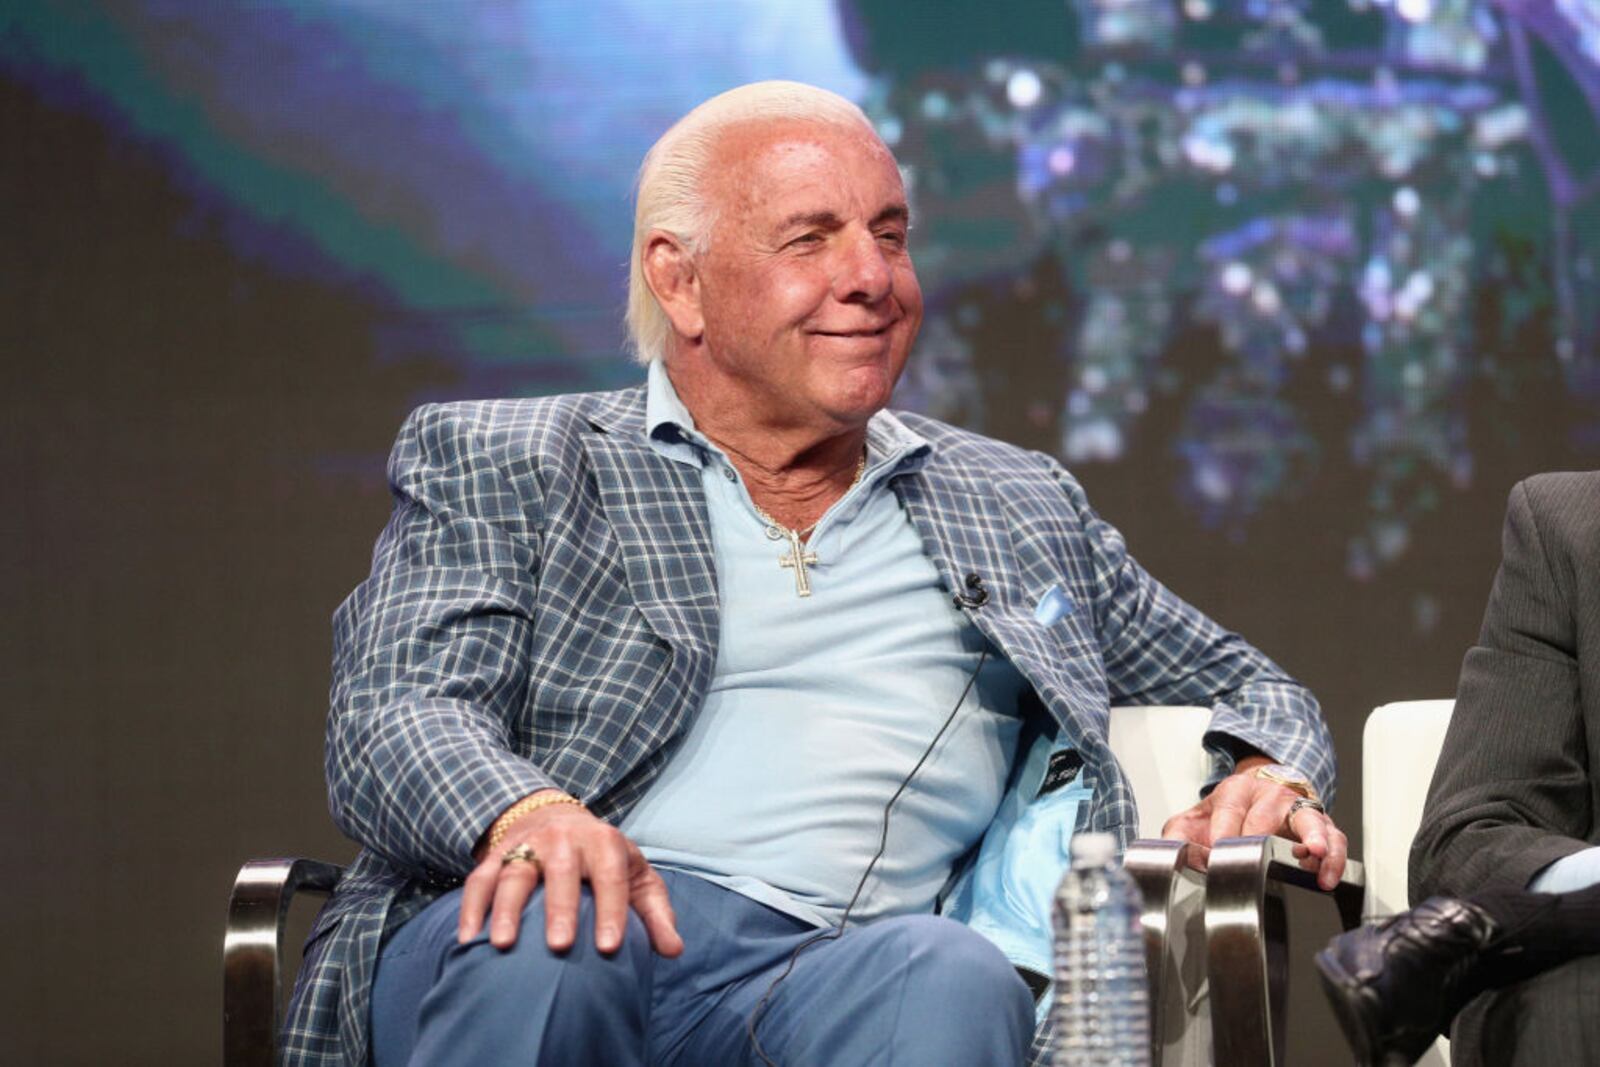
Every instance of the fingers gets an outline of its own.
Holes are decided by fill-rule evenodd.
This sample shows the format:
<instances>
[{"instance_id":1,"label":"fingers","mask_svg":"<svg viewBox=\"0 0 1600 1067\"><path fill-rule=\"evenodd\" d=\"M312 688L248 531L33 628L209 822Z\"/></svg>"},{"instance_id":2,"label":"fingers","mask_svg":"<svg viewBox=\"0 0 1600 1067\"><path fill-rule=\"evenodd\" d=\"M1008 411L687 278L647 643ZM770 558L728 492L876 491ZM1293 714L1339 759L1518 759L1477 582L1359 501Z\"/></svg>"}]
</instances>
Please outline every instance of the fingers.
<instances>
[{"instance_id":1,"label":"fingers","mask_svg":"<svg viewBox=\"0 0 1600 1067\"><path fill-rule=\"evenodd\" d=\"M612 954L623 945L630 905L639 913L656 951L674 957L683 949L664 882L625 835L581 809L568 808L559 812L541 812L538 824L506 838L507 851L527 848L538 860L505 862L506 850L485 858L465 881L458 924L458 942L466 944L482 932L487 911L489 942L504 951L516 943L524 909L538 886L544 885L545 944L554 952L567 952L576 941L583 883L589 883L594 901L594 942L599 951Z\"/></svg>"},{"instance_id":2,"label":"fingers","mask_svg":"<svg viewBox=\"0 0 1600 1067\"><path fill-rule=\"evenodd\" d=\"M546 943L552 951L563 952L571 948L576 939L577 917L580 903L583 868L577 851L571 844L560 842L552 846L545 860L544 882L545 886L545 927Z\"/></svg>"},{"instance_id":3,"label":"fingers","mask_svg":"<svg viewBox=\"0 0 1600 1067\"><path fill-rule=\"evenodd\" d=\"M486 912L490 912L491 941L504 949L514 942L520 921L521 910L539 881L539 865L534 862L517 862L507 865L499 854L485 859L470 873L464 883L458 923L458 943L467 944L483 930Z\"/></svg>"},{"instance_id":4,"label":"fingers","mask_svg":"<svg viewBox=\"0 0 1600 1067\"><path fill-rule=\"evenodd\" d=\"M1341 879L1346 869L1348 856L1348 842L1347 835L1329 820L1329 849L1319 882L1325 890L1331 890Z\"/></svg>"},{"instance_id":5,"label":"fingers","mask_svg":"<svg viewBox=\"0 0 1600 1067\"><path fill-rule=\"evenodd\" d=\"M1208 845L1207 831L1209 824L1209 805L1203 801L1172 816L1164 824L1160 835L1163 839L1188 841Z\"/></svg>"},{"instance_id":6,"label":"fingers","mask_svg":"<svg viewBox=\"0 0 1600 1067\"><path fill-rule=\"evenodd\" d=\"M1250 807L1248 785L1236 776L1224 780L1211 794L1211 813L1209 821L1207 844L1212 844L1224 838L1240 836Z\"/></svg>"},{"instance_id":7,"label":"fingers","mask_svg":"<svg viewBox=\"0 0 1600 1067\"><path fill-rule=\"evenodd\" d=\"M1323 824L1328 821L1326 816L1312 808L1302 806L1288 823L1289 832L1300 840L1306 855L1320 860L1328 853L1328 840Z\"/></svg>"},{"instance_id":8,"label":"fingers","mask_svg":"<svg viewBox=\"0 0 1600 1067\"><path fill-rule=\"evenodd\" d=\"M1303 806L1290 819L1287 815L1298 794L1281 785L1241 774L1226 778L1201 802L1168 818L1160 834L1165 839L1190 841L1209 846L1226 837L1268 835L1284 830L1299 841L1292 850L1304 869L1318 872L1318 886L1328 891L1338 884L1347 863L1348 842L1346 836L1325 813Z\"/></svg>"},{"instance_id":9,"label":"fingers","mask_svg":"<svg viewBox=\"0 0 1600 1067\"><path fill-rule=\"evenodd\" d=\"M671 958L681 954L684 947L682 939L676 929L674 913L665 884L657 873L640 856L638 862L642 866L633 879L632 905L645 926L653 948L660 955Z\"/></svg>"},{"instance_id":10,"label":"fingers","mask_svg":"<svg viewBox=\"0 0 1600 1067\"><path fill-rule=\"evenodd\" d=\"M500 855L484 861L469 875L464 886L458 928L458 943L467 944L483 930L486 910L490 943L502 950L513 947L519 934L523 912L536 889L544 884L545 939L550 950L567 952L576 941L583 883L590 885L595 907L594 941L599 951L610 954L622 947L630 907L638 912L655 950L665 956L678 956L683 949L665 884L632 842L610 826L596 821L594 827L568 841L559 836L536 851L540 861L503 863Z\"/></svg>"},{"instance_id":11,"label":"fingers","mask_svg":"<svg viewBox=\"0 0 1600 1067\"><path fill-rule=\"evenodd\" d=\"M501 864L493 895L493 904L489 922L489 940L497 949L506 950L516 943L523 910L540 879L540 864L531 860Z\"/></svg>"},{"instance_id":12,"label":"fingers","mask_svg":"<svg viewBox=\"0 0 1600 1067\"><path fill-rule=\"evenodd\" d=\"M1317 818L1318 828L1323 844L1323 850L1317 884L1324 890L1332 890L1338 883L1346 867L1348 847L1347 836L1325 815L1318 814Z\"/></svg>"},{"instance_id":13,"label":"fingers","mask_svg":"<svg viewBox=\"0 0 1600 1067\"><path fill-rule=\"evenodd\" d=\"M1347 865L1348 851L1348 838L1327 815L1309 808L1303 808L1296 812L1291 822L1290 831L1301 840L1293 852L1304 869L1318 872L1318 886L1325 891L1333 889L1338 883Z\"/></svg>"},{"instance_id":14,"label":"fingers","mask_svg":"<svg viewBox=\"0 0 1600 1067\"><path fill-rule=\"evenodd\" d=\"M1288 813L1297 795L1281 789L1256 795L1242 821L1241 835L1246 836L1275 834L1285 827Z\"/></svg>"},{"instance_id":15,"label":"fingers","mask_svg":"<svg viewBox=\"0 0 1600 1067\"><path fill-rule=\"evenodd\" d=\"M610 954L621 946L629 904L629 857L627 844L621 833L605 826L585 856L587 873L595 904L595 943L600 952Z\"/></svg>"},{"instance_id":16,"label":"fingers","mask_svg":"<svg viewBox=\"0 0 1600 1067\"><path fill-rule=\"evenodd\" d=\"M485 914L492 902L501 862L498 856L481 862L469 875L464 884L458 927L458 943L467 944L482 930Z\"/></svg>"}]
</instances>

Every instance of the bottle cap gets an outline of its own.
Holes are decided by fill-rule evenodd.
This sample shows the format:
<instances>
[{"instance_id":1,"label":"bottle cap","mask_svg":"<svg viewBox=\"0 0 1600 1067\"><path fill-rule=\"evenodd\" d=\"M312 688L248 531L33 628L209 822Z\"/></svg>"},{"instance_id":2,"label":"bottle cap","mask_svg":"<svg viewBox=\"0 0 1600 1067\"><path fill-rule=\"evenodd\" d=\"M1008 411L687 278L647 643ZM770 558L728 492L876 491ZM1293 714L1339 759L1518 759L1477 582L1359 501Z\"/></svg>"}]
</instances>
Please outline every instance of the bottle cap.
<instances>
[{"instance_id":1,"label":"bottle cap","mask_svg":"<svg viewBox=\"0 0 1600 1067\"><path fill-rule=\"evenodd\" d=\"M1071 859L1073 867L1100 867L1109 865L1115 860L1116 842L1112 834L1100 832L1084 832L1075 834L1071 839L1070 850Z\"/></svg>"}]
</instances>

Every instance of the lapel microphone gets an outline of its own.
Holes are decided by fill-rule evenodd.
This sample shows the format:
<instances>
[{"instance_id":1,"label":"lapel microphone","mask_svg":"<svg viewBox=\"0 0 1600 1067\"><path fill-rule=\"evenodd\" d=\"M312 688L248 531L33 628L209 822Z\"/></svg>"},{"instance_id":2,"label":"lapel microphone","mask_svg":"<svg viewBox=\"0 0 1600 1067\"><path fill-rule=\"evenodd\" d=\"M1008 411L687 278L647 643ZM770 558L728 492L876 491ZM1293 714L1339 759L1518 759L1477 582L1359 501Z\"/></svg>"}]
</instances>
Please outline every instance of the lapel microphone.
<instances>
[{"instance_id":1,"label":"lapel microphone","mask_svg":"<svg viewBox=\"0 0 1600 1067\"><path fill-rule=\"evenodd\" d=\"M976 571L966 573L964 580L964 591L956 593L953 598L954 604L960 608L975 609L986 604L989 599L989 594L985 588L983 579Z\"/></svg>"}]
</instances>

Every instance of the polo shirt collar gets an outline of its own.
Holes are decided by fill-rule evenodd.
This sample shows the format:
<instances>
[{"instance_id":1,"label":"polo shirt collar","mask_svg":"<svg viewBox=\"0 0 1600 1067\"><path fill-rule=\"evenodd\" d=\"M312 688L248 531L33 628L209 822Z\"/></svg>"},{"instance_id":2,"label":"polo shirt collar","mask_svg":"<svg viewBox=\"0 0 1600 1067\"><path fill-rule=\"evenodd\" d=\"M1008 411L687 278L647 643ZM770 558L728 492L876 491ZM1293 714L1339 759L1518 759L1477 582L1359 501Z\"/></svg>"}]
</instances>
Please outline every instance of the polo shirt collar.
<instances>
[{"instance_id":1,"label":"polo shirt collar","mask_svg":"<svg viewBox=\"0 0 1600 1067\"><path fill-rule=\"evenodd\" d=\"M656 359L648 364L646 395L646 432L652 448L670 458L703 466L711 455L721 455L721 451L696 429L692 415L675 391L662 359ZM907 426L890 411L882 410L872 415L867 427L869 466L876 474L886 474L891 467L897 472L919 468L932 451L932 443Z\"/></svg>"}]
</instances>

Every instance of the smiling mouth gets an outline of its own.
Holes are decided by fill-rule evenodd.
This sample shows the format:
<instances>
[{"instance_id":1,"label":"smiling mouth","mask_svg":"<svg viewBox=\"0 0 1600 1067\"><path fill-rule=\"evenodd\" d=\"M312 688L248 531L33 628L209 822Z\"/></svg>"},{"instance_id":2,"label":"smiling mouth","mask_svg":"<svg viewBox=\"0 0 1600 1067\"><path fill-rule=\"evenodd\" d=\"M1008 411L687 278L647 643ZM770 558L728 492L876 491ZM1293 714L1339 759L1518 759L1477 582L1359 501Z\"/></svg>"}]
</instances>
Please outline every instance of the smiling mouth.
<instances>
[{"instance_id":1,"label":"smiling mouth","mask_svg":"<svg viewBox=\"0 0 1600 1067\"><path fill-rule=\"evenodd\" d=\"M814 332L822 336L853 338L878 338L886 335L895 324L894 322L889 322L877 328L841 331L818 330Z\"/></svg>"}]
</instances>

